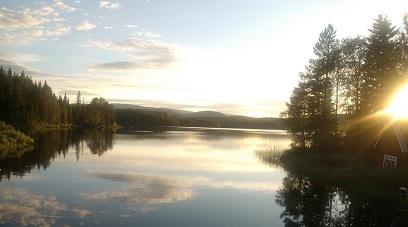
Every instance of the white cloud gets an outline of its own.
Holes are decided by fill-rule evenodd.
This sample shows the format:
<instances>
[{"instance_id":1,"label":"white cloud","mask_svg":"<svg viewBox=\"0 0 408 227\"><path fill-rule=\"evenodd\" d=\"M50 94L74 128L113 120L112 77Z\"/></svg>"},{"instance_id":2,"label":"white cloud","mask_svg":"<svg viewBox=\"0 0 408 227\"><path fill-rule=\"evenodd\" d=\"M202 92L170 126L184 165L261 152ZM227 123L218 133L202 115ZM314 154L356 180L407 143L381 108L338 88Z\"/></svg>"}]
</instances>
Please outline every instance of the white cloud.
<instances>
[{"instance_id":1,"label":"white cloud","mask_svg":"<svg viewBox=\"0 0 408 227\"><path fill-rule=\"evenodd\" d=\"M76 28L78 31L82 31L91 30L95 28L96 26L96 25L91 23L87 21L84 21L84 22L77 26Z\"/></svg>"},{"instance_id":2,"label":"white cloud","mask_svg":"<svg viewBox=\"0 0 408 227\"><path fill-rule=\"evenodd\" d=\"M102 8L110 9L113 10L118 9L122 6L118 3L115 3L111 1L107 0L101 0L99 6Z\"/></svg>"},{"instance_id":3,"label":"white cloud","mask_svg":"<svg viewBox=\"0 0 408 227\"><path fill-rule=\"evenodd\" d=\"M128 25L124 25L124 27L131 28L138 28L138 26L133 24L126 24Z\"/></svg>"},{"instance_id":4,"label":"white cloud","mask_svg":"<svg viewBox=\"0 0 408 227\"><path fill-rule=\"evenodd\" d=\"M34 26L38 26L48 22L51 19L46 17L55 11L50 7L44 7L40 9L36 10L25 9L20 11L14 11L3 6L0 10L0 28L9 30L12 29L25 28L29 28Z\"/></svg>"},{"instance_id":5,"label":"white cloud","mask_svg":"<svg viewBox=\"0 0 408 227\"><path fill-rule=\"evenodd\" d=\"M76 10L77 9L68 5L64 2L61 0L54 0L54 3L55 7L63 11L68 12L72 12Z\"/></svg>"},{"instance_id":6,"label":"white cloud","mask_svg":"<svg viewBox=\"0 0 408 227\"><path fill-rule=\"evenodd\" d=\"M150 38L158 38L162 37L161 34L156 33L148 31L149 32L137 32L136 35L138 36Z\"/></svg>"},{"instance_id":7,"label":"white cloud","mask_svg":"<svg viewBox=\"0 0 408 227\"><path fill-rule=\"evenodd\" d=\"M107 30L113 30L113 27L109 26L104 26L103 28Z\"/></svg>"},{"instance_id":8,"label":"white cloud","mask_svg":"<svg viewBox=\"0 0 408 227\"><path fill-rule=\"evenodd\" d=\"M70 32L70 26L64 23L66 20L60 16L58 11L53 6L43 6L43 7L36 9L23 8L18 10L9 9L5 7L0 7L0 40L2 45L24 45L37 40L59 39L57 38Z\"/></svg>"},{"instance_id":9,"label":"white cloud","mask_svg":"<svg viewBox=\"0 0 408 227\"><path fill-rule=\"evenodd\" d=\"M103 49L105 50L122 52L130 54L130 58L123 61L116 61L97 64L92 66L92 69L101 70L120 70L118 71L131 70L153 68L161 68L169 65L177 61L177 50L175 46L167 43L141 36L135 36L131 38L123 41L92 40L85 44L86 47Z\"/></svg>"},{"instance_id":10,"label":"white cloud","mask_svg":"<svg viewBox=\"0 0 408 227\"><path fill-rule=\"evenodd\" d=\"M70 32L70 27L64 25L58 24L48 28L43 27L35 29L28 29L12 32L2 32L2 37L0 38L2 42L1 44L6 45L18 45L16 46L26 45L34 41L43 41L51 39L53 40L57 40L59 36L65 35Z\"/></svg>"}]
</instances>

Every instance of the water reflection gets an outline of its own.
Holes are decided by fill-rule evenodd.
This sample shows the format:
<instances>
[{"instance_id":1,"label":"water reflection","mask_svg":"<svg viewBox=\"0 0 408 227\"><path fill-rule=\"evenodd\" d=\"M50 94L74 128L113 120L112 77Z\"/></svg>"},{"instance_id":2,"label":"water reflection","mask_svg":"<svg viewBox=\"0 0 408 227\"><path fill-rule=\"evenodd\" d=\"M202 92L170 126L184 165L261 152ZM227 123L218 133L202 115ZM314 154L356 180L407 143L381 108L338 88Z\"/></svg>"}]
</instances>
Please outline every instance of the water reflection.
<instances>
[{"instance_id":1,"label":"water reflection","mask_svg":"<svg viewBox=\"0 0 408 227\"><path fill-rule=\"evenodd\" d=\"M282 186L277 192L275 202L284 208L281 217L285 226L313 226L313 227L326 226L408 226L408 200L405 194L402 197L398 190L398 186L392 186L384 179L379 174L374 186L366 176L356 176L359 180L352 184L345 182L334 181L326 179L320 175L316 176L312 175L306 175L297 171L288 170L288 175L284 177ZM258 157L274 166L277 162L276 156L261 151Z\"/></svg>"},{"instance_id":2,"label":"water reflection","mask_svg":"<svg viewBox=\"0 0 408 227\"><path fill-rule=\"evenodd\" d=\"M129 185L125 190L115 191L107 191L97 192L81 193L81 196L87 200L102 202L118 202L127 206L131 209L137 211L150 211L154 210L152 205L172 203L190 199L193 197L193 191L183 181L173 177L156 176L148 175L135 175L115 173L90 173L90 175L117 182L122 182L129 183Z\"/></svg>"},{"instance_id":3,"label":"water reflection","mask_svg":"<svg viewBox=\"0 0 408 227\"><path fill-rule=\"evenodd\" d=\"M60 201L54 196L47 196L31 192L21 189L10 189L2 188L0 191L0 224L4 225L7 224L12 224L22 226L32 225L33 226L54 226L59 218L72 216L78 219L82 219L91 214L91 212L81 207L70 206Z\"/></svg>"},{"instance_id":4,"label":"water reflection","mask_svg":"<svg viewBox=\"0 0 408 227\"><path fill-rule=\"evenodd\" d=\"M85 133L83 134L87 136L82 136L83 140L85 140L87 145L90 150L92 154L96 154L100 156L105 152L112 149L113 147L113 132L109 130L92 130ZM76 144L76 149L77 147L79 148L78 144ZM75 150L78 151L80 150Z\"/></svg>"},{"instance_id":5,"label":"water reflection","mask_svg":"<svg viewBox=\"0 0 408 227\"><path fill-rule=\"evenodd\" d=\"M194 129L190 131L176 129L169 131L137 131L115 134L109 131L52 131L32 134L37 141L35 149L18 157L6 157L0 160L0 216L0 225L33 225L38 226L71 225L98 225L143 226L197 226L203 223L207 226L389 226L406 226L408 201L401 199L395 189L381 180L375 181L375 185L365 183L363 176L360 183L353 185L335 182L293 171L284 172L275 166L279 161L278 154L291 142L288 136L273 133Z\"/></svg>"},{"instance_id":6,"label":"water reflection","mask_svg":"<svg viewBox=\"0 0 408 227\"><path fill-rule=\"evenodd\" d=\"M33 150L24 153L20 156L16 157L4 157L0 158L0 180L6 179L10 179L11 176L23 176L34 168L41 169L45 169L50 166L51 162L58 157L64 157L67 155L69 148L74 147L77 160L79 159L84 150L84 145L90 150L92 154L96 154L100 156L105 152L113 148L113 132L108 130L79 130L75 131L69 130L52 130L45 132L30 132L30 135L36 142Z\"/></svg>"},{"instance_id":7,"label":"water reflection","mask_svg":"<svg viewBox=\"0 0 408 227\"><path fill-rule=\"evenodd\" d=\"M282 179L286 174L279 169L273 168L261 162L254 151L275 147L285 147L289 145L290 138L281 134L258 132L226 131L184 130L174 129L169 131L120 132L115 134L109 131L52 131L32 134L37 141L35 149L18 157L8 157L0 160L1 175L0 206L0 225L30 225L43 226L82 225L127 226L200 226L203 222L207 226L250 226L256 222L256 226L278 225L282 224L278 214L282 211L274 202L275 193L281 186Z\"/></svg>"}]
</instances>

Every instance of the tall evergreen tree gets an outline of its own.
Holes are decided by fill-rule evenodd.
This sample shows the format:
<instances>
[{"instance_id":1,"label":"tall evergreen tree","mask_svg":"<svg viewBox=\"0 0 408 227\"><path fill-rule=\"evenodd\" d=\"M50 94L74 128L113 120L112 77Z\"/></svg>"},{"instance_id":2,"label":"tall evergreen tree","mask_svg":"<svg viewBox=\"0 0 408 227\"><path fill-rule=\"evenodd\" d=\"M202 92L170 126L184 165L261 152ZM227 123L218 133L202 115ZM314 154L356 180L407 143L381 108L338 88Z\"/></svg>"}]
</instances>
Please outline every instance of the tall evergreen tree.
<instances>
[{"instance_id":1,"label":"tall evergreen tree","mask_svg":"<svg viewBox=\"0 0 408 227\"><path fill-rule=\"evenodd\" d=\"M365 61L363 76L362 93L361 100L364 114L368 114L380 111L385 108L386 105L392 95L392 90L394 87L398 77L398 47L396 37L398 31L385 16L379 15L372 26L369 37L367 39L367 51Z\"/></svg>"},{"instance_id":2,"label":"tall evergreen tree","mask_svg":"<svg viewBox=\"0 0 408 227\"><path fill-rule=\"evenodd\" d=\"M339 43L336 37L336 32L330 23L320 34L319 38L314 48L314 52L317 58L310 61L309 70L305 77L310 95L311 102L309 108L310 121L309 126L312 130L312 140L315 146L321 146L329 142L336 131L336 122L334 116L334 108L332 99L333 93L333 78L335 77L336 69L339 59Z\"/></svg>"},{"instance_id":3,"label":"tall evergreen tree","mask_svg":"<svg viewBox=\"0 0 408 227\"><path fill-rule=\"evenodd\" d=\"M356 116L359 112L361 108L361 93L363 81L363 76L362 76L365 57L367 52L366 47L366 39L359 37L353 38L347 38L342 40L341 49L341 68L342 80L341 84L343 89L341 95L343 99L341 106L345 113L351 116Z\"/></svg>"}]
</instances>

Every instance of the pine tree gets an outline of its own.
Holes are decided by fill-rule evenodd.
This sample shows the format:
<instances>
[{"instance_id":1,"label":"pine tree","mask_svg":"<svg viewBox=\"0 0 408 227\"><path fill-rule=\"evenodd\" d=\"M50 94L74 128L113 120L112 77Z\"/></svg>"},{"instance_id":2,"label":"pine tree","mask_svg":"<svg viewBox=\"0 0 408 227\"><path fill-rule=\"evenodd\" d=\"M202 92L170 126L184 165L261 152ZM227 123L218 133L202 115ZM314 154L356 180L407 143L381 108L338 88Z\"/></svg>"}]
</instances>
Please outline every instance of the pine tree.
<instances>
[{"instance_id":1,"label":"pine tree","mask_svg":"<svg viewBox=\"0 0 408 227\"><path fill-rule=\"evenodd\" d=\"M363 81L363 76L362 76L364 64L364 59L366 55L366 39L359 37L353 38L347 38L342 41L341 48L341 59L342 63L341 68L341 74L343 75L341 84L343 88L342 96L343 100L341 107L349 116L356 116L359 112L361 108L361 93Z\"/></svg>"},{"instance_id":2,"label":"pine tree","mask_svg":"<svg viewBox=\"0 0 408 227\"><path fill-rule=\"evenodd\" d=\"M367 39L367 50L363 75L363 80L361 102L364 114L370 114L384 109L392 95L392 91L397 80L398 70L398 46L396 40L397 30L386 17L379 15L372 26L369 37Z\"/></svg>"},{"instance_id":3,"label":"pine tree","mask_svg":"<svg viewBox=\"0 0 408 227\"><path fill-rule=\"evenodd\" d=\"M339 43L336 37L336 32L330 23L320 34L319 38L314 48L314 52L317 58L310 61L308 69L308 73L306 73L305 79L311 99L309 106L310 123L309 126L312 130L312 138L314 146L322 146L332 139L332 135L336 133L336 120L334 117L334 107L332 99L333 91L333 79L335 75L337 66L339 59Z\"/></svg>"}]
</instances>

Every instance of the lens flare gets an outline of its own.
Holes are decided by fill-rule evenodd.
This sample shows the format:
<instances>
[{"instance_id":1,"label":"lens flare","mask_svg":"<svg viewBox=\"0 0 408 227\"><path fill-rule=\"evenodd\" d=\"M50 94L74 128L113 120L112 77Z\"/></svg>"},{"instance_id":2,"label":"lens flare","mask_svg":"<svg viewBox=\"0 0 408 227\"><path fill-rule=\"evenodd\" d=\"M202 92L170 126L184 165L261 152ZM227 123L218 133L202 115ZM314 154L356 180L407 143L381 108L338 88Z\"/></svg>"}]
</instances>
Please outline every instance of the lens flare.
<instances>
[{"instance_id":1,"label":"lens flare","mask_svg":"<svg viewBox=\"0 0 408 227\"><path fill-rule=\"evenodd\" d=\"M398 119L408 119L408 85L405 85L402 89L398 91L392 100L390 104L386 109L385 111L386 113L391 115L393 118Z\"/></svg>"}]
</instances>

